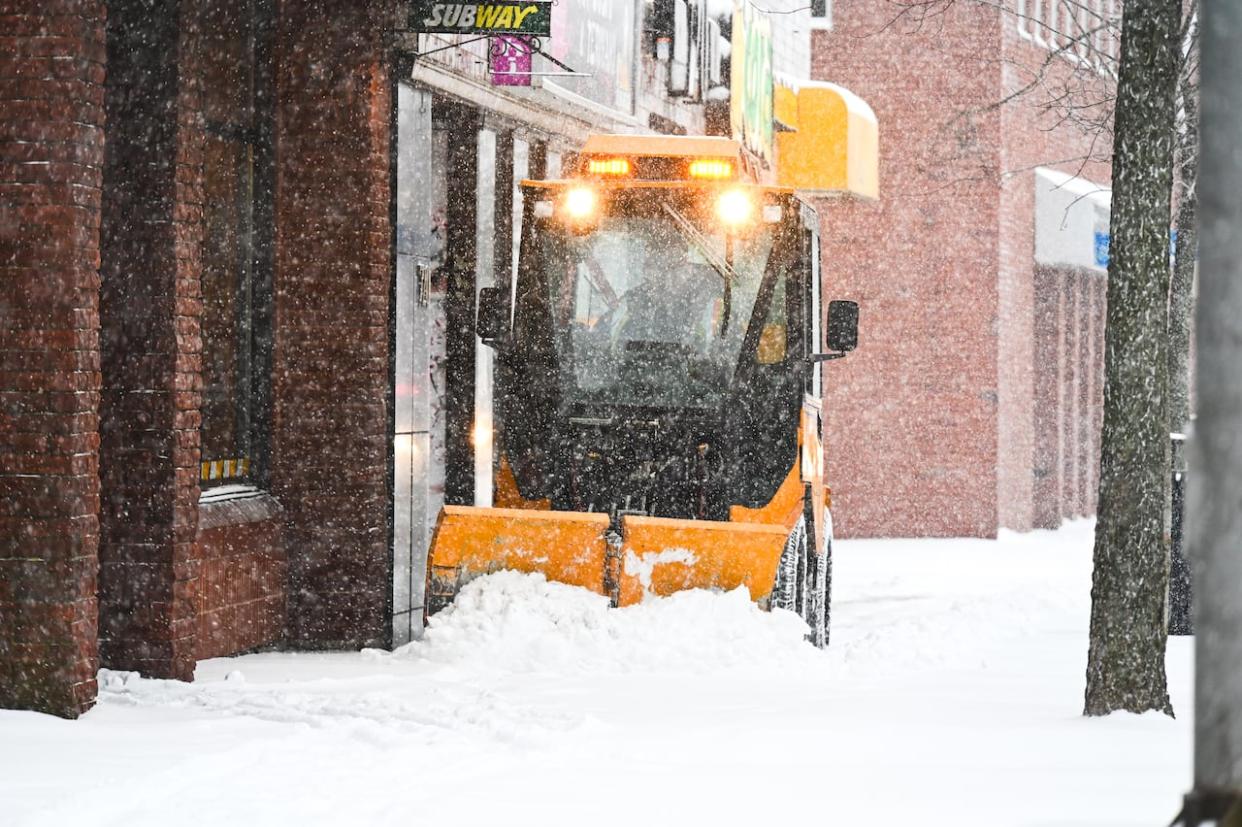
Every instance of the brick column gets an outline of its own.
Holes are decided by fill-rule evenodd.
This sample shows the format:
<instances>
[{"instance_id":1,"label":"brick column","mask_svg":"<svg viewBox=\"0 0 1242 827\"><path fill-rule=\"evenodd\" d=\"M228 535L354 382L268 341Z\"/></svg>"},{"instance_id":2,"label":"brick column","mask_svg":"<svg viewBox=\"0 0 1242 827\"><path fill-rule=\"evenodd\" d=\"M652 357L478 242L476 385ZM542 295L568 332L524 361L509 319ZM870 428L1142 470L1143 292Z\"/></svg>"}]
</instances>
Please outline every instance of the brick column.
<instances>
[{"instance_id":1,"label":"brick column","mask_svg":"<svg viewBox=\"0 0 1242 827\"><path fill-rule=\"evenodd\" d=\"M100 645L104 665L187 681L193 677L197 613L198 565L194 542L197 525L200 370L201 125L188 13L177 0L119 0L109 3L107 107L109 130L104 172L103 265L100 305L103 353L100 469L102 488L100 568Z\"/></svg>"},{"instance_id":2,"label":"brick column","mask_svg":"<svg viewBox=\"0 0 1242 827\"><path fill-rule=\"evenodd\" d=\"M90 708L95 698L98 517L98 420L99 390L98 287L101 162L103 149L104 4L88 0L12 0L0 3L0 707L28 708L72 718Z\"/></svg>"},{"instance_id":3,"label":"brick column","mask_svg":"<svg viewBox=\"0 0 1242 827\"><path fill-rule=\"evenodd\" d=\"M1093 368L1092 315L1092 288L1095 275L1083 267L1075 275L1078 296L1077 333L1078 342L1077 365L1077 415L1075 425L1075 448L1078 454L1078 487L1075 504L1077 516L1090 516L1093 512L1091 490L1098 487L1098 460L1091 449L1091 423L1094 415L1092 405L1094 401L1091 390Z\"/></svg>"},{"instance_id":4,"label":"brick column","mask_svg":"<svg viewBox=\"0 0 1242 827\"><path fill-rule=\"evenodd\" d=\"M275 215L272 490L285 510L289 576L289 644L308 647L378 645L388 639L387 604L391 577L388 473L391 451L389 339L389 294L391 283L390 83L385 56L386 1L378 0L288 0L280 5L276 39L276 210Z\"/></svg>"},{"instance_id":5,"label":"brick column","mask_svg":"<svg viewBox=\"0 0 1242 827\"><path fill-rule=\"evenodd\" d=\"M1060 501L1061 517L1071 519L1079 515L1076 511L1079 469L1076 445L1076 422L1080 415L1077 390L1080 369L1079 352L1080 344L1077 318L1080 310L1076 271L1068 268L1059 268L1063 298L1063 313L1061 319L1061 331L1063 346L1061 357L1062 371L1061 445L1062 485Z\"/></svg>"},{"instance_id":6,"label":"brick column","mask_svg":"<svg viewBox=\"0 0 1242 827\"><path fill-rule=\"evenodd\" d=\"M1107 301L1107 276L1100 275L1091 280L1090 289L1092 325L1091 356L1091 383L1090 392L1092 400L1090 430L1090 453L1093 478L1088 500L1088 512L1094 514L1098 505L1098 488L1100 472L1101 440L1103 408L1106 311Z\"/></svg>"},{"instance_id":7,"label":"brick column","mask_svg":"<svg viewBox=\"0 0 1242 827\"><path fill-rule=\"evenodd\" d=\"M1057 269L1036 265L1033 270L1035 306L1034 311L1034 343L1033 418L1035 443L1033 456L1032 487L1034 509L1033 528L1051 529L1059 527L1062 521L1061 498L1063 467L1062 459L1063 355L1062 329L1065 303L1061 288L1061 276Z\"/></svg>"}]
</instances>

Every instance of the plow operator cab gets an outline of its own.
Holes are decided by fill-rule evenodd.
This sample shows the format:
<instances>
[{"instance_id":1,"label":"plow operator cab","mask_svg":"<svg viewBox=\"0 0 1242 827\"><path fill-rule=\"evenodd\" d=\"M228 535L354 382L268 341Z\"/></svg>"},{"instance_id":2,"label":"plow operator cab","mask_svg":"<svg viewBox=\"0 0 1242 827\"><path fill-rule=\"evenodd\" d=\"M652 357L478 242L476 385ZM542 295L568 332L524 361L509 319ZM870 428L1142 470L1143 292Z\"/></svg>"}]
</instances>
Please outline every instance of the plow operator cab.
<instances>
[{"instance_id":1,"label":"plow operator cab","mask_svg":"<svg viewBox=\"0 0 1242 827\"><path fill-rule=\"evenodd\" d=\"M496 352L494 388L497 454L494 508L445 506L436 526L428 569L428 612L443 607L469 579L501 568L531 572L604 594L618 607L688 588L746 588L761 605L795 610L807 622L814 644L826 644L831 544L829 497L822 468L819 363L854 349L857 333L857 304L831 301L822 338L817 218L791 190L748 181L739 145L730 139L603 135L588 139L569 180L523 182L523 222L516 282L480 290L477 332Z\"/></svg>"}]
</instances>

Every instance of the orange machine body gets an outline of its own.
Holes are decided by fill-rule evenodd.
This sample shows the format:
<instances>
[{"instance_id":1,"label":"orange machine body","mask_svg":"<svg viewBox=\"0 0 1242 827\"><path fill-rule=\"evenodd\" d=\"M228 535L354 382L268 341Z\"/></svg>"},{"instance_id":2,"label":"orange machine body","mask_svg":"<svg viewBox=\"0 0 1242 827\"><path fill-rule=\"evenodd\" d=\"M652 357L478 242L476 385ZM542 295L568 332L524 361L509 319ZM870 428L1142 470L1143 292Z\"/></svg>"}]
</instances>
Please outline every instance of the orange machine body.
<instances>
[{"instance_id":1,"label":"orange machine body","mask_svg":"<svg viewBox=\"0 0 1242 827\"><path fill-rule=\"evenodd\" d=\"M685 589L747 589L752 599L765 605L772 593L783 552L794 528L812 503L815 537L824 538L827 497L822 468L820 400L805 395L798 427L797 451L789 459L789 471L770 501L760 508L730 507L728 520L678 519L624 514L612 524L607 514L553 511L549 501L523 499L503 453L495 476L494 507L446 506L439 515L433 535L428 564L428 606L431 614L450 601L463 584L476 577L502 569L542 574L550 580L585 588L609 597L615 606L634 605L650 595L665 596ZM644 187L653 191L680 190L708 195L732 188L747 192L757 203L794 192L790 187L763 185L738 142L724 138L615 135L591 136L579 154L573 180L523 182L524 186L556 193L575 181L588 184L601 194ZM664 178L644 175L644 169L673 170ZM653 158L664 159L664 165L643 167Z\"/></svg>"}]
</instances>

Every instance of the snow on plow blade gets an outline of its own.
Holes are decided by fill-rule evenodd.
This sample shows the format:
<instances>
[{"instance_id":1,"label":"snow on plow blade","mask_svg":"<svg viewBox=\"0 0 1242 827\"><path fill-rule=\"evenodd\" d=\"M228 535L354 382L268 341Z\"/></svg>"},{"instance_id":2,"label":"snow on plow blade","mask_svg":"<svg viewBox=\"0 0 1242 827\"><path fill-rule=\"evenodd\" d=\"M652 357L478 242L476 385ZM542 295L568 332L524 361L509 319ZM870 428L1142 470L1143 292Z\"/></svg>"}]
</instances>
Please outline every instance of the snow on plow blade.
<instances>
[{"instance_id":1,"label":"snow on plow blade","mask_svg":"<svg viewBox=\"0 0 1242 827\"><path fill-rule=\"evenodd\" d=\"M583 587L607 595L604 584L609 548L606 536L610 521L606 514L455 506L445 506L438 520L432 542L428 571L428 611L433 614L452 600L461 586L478 576L505 569L529 573L542 573L550 580Z\"/></svg>"},{"instance_id":2,"label":"snow on plow blade","mask_svg":"<svg viewBox=\"0 0 1242 827\"><path fill-rule=\"evenodd\" d=\"M666 595L692 588L732 589L746 585L753 600L765 602L771 592L788 530L775 525L626 516L621 519L622 536L609 531L609 517L603 514L538 510L445 506L438 520L432 543L428 572L428 614L433 614L451 601L462 585L479 576L503 569L542 574L549 580L582 587L610 598L614 605L625 606L640 602L645 594Z\"/></svg>"},{"instance_id":3,"label":"snow on plow blade","mask_svg":"<svg viewBox=\"0 0 1242 827\"><path fill-rule=\"evenodd\" d=\"M626 516L622 520L623 552L619 594L615 603L624 606L639 602L646 593L664 596L686 589L711 588L730 590L743 586L747 587L753 600L765 604L774 585L780 558L789 532L784 526L747 523Z\"/></svg>"}]
</instances>

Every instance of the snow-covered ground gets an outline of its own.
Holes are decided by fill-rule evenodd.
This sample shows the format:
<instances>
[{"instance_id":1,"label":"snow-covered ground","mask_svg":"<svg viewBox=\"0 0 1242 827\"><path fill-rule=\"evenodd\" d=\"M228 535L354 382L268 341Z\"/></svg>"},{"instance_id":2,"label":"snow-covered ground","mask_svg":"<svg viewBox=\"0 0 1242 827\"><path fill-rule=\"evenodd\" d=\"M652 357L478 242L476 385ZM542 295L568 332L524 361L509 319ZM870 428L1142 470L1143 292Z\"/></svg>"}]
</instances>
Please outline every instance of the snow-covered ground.
<instances>
[{"instance_id":1,"label":"snow-covered ground","mask_svg":"<svg viewBox=\"0 0 1242 827\"><path fill-rule=\"evenodd\" d=\"M1158 715L1081 718L1089 604L1091 523L1079 521L1056 532L1005 535L999 540L840 541L836 551L831 648L820 653L802 642L796 617L761 613L740 594L688 593L615 612L593 596L531 577L502 574L474 584L423 641L397 653L255 655L201 663L193 685L104 672L99 705L77 723L21 712L0 712L0 825L271 824L633 825L637 824L1084 825L1167 825L1190 781L1191 641L1171 639L1168 662L1176 721Z\"/></svg>"}]
</instances>

